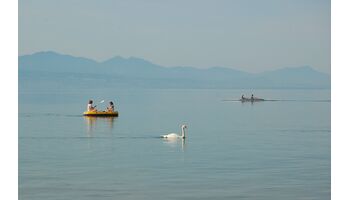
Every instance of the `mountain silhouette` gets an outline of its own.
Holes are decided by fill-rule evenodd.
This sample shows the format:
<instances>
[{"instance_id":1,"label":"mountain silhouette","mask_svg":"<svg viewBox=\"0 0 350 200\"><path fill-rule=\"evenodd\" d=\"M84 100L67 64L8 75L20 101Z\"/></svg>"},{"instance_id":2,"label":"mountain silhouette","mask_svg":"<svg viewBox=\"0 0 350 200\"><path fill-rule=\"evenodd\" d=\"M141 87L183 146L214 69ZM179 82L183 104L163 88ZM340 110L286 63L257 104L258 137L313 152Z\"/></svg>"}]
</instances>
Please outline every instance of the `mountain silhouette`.
<instances>
[{"instance_id":1,"label":"mountain silhouette","mask_svg":"<svg viewBox=\"0 0 350 200\"><path fill-rule=\"evenodd\" d=\"M260 89L264 88L277 89L311 89L330 88L330 75L315 70L309 66L291 67L257 73L250 73L229 68L216 66L206 69L179 66L175 67L165 67L140 58L133 57L127 58L117 56L102 62L98 62L91 59L62 54L51 51L46 51L27 55L19 56L19 84L20 88L50 88L81 87L92 88L105 87L128 88L218 88Z\"/></svg>"}]
</instances>

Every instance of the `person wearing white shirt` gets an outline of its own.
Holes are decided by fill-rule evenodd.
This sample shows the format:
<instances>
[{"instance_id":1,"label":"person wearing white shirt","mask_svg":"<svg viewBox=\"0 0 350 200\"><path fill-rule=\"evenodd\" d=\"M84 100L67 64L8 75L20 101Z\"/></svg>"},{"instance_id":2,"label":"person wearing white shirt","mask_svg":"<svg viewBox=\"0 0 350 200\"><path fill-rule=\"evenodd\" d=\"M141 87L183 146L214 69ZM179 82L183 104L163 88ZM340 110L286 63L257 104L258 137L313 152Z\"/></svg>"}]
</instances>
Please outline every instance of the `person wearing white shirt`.
<instances>
[{"instance_id":1,"label":"person wearing white shirt","mask_svg":"<svg viewBox=\"0 0 350 200\"><path fill-rule=\"evenodd\" d=\"M91 100L89 100L87 107L87 111L96 111L95 107L96 108L97 107L92 105L93 103L93 101Z\"/></svg>"}]
</instances>

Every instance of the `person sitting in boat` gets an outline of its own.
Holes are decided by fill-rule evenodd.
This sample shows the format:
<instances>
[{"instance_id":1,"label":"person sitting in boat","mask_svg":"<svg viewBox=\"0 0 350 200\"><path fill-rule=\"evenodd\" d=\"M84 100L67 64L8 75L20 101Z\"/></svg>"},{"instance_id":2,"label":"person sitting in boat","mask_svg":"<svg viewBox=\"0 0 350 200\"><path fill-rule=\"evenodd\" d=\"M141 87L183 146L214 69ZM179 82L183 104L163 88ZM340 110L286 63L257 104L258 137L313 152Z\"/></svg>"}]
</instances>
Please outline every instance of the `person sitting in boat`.
<instances>
[{"instance_id":1,"label":"person sitting in boat","mask_svg":"<svg viewBox=\"0 0 350 200\"><path fill-rule=\"evenodd\" d=\"M106 111L109 112L114 112L114 105L112 101L110 101L109 104L109 106L108 106Z\"/></svg>"},{"instance_id":2,"label":"person sitting in boat","mask_svg":"<svg viewBox=\"0 0 350 200\"><path fill-rule=\"evenodd\" d=\"M245 99L244 95L242 95L241 98L243 101Z\"/></svg>"},{"instance_id":3,"label":"person sitting in boat","mask_svg":"<svg viewBox=\"0 0 350 200\"><path fill-rule=\"evenodd\" d=\"M87 107L87 111L97 111L96 108L97 107L92 105L93 103L93 101L91 100L89 100Z\"/></svg>"}]
</instances>

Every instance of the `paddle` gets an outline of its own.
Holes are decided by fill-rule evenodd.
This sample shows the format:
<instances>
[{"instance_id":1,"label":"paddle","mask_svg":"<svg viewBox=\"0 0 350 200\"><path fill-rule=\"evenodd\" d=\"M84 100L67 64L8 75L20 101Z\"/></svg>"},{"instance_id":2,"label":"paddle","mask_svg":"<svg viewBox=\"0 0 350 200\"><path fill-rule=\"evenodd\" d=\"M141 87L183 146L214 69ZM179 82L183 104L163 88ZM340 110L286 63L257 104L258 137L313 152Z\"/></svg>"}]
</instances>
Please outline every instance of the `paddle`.
<instances>
[{"instance_id":1,"label":"paddle","mask_svg":"<svg viewBox=\"0 0 350 200\"><path fill-rule=\"evenodd\" d=\"M104 103L105 100L101 100L100 103L100 104ZM96 106L95 105L95 107L96 107Z\"/></svg>"},{"instance_id":2,"label":"paddle","mask_svg":"<svg viewBox=\"0 0 350 200\"><path fill-rule=\"evenodd\" d=\"M100 104L104 103L105 101L106 100L102 100L101 102L100 100ZM96 109L96 106L95 107Z\"/></svg>"},{"instance_id":3,"label":"paddle","mask_svg":"<svg viewBox=\"0 0 350 200\"><path fill-rule=\"evenodd\" d=\"M101 100L100 103L100 104L104 103L105 100ZM98 106L93 106L93 108L96 108Z\"/></svg>"}]
</instances>

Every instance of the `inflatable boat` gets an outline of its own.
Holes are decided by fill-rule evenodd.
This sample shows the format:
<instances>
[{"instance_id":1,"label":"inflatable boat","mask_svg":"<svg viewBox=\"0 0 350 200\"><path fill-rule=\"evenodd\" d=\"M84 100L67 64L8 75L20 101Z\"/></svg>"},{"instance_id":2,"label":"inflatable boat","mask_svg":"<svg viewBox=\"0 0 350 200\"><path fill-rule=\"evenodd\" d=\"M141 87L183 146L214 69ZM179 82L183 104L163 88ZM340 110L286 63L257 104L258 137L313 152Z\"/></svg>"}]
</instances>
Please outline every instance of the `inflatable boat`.
<instances>
[{"instance_id":1,"label":"inflatable boat","mask_svg":"<svg viewBox=\"0 0 350 200\"><path fill-rule=\"evenodd\" d=\"M112 112L102 111L87 111L83 113L84 116L88 116L103 117L116 117L118 116L118 112L116 111Z\"/></svg>"}]
</instances>

